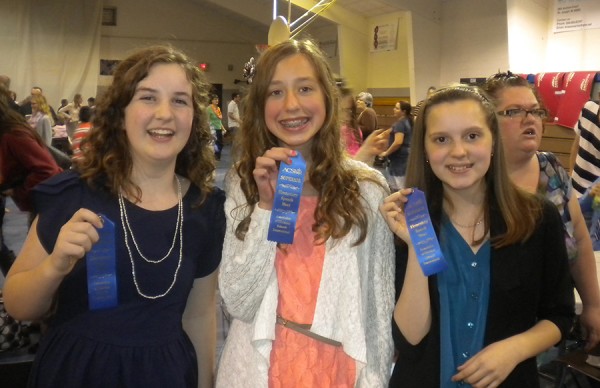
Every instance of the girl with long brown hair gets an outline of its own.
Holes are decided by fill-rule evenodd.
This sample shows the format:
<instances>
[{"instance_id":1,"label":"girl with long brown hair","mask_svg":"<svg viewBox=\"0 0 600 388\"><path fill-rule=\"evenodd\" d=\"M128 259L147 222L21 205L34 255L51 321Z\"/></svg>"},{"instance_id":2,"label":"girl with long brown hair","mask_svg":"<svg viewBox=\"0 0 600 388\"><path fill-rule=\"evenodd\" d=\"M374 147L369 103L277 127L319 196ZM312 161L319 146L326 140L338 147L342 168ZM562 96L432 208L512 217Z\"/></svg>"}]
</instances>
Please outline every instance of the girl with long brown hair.
<instances>
[{"instance_id":1,"label":"girl with long brown hair","mask_svg":"<svg viewBox=\"0 0 600 388\"><path fill-rule=\"evenodd\" d=\"M246 109L239 135L238 160L228 175L226 184L227 198L226 204L227 228L220 277L220 292L233 319L220 363L217 381L217 387L371 386L382 387L387 384L392 355L390 319L393 303L393 247L391 235L377 209L387 192L385 181L380 173L346 156L340 137L338 117L338 93L331 71L323 54L312 42L290 40L270 48L261 55L245 104ZM285 244L267 240L277 176L299 154L307 161L305 179L300 198L293 243Z\"/></svg>"}]
</instances>

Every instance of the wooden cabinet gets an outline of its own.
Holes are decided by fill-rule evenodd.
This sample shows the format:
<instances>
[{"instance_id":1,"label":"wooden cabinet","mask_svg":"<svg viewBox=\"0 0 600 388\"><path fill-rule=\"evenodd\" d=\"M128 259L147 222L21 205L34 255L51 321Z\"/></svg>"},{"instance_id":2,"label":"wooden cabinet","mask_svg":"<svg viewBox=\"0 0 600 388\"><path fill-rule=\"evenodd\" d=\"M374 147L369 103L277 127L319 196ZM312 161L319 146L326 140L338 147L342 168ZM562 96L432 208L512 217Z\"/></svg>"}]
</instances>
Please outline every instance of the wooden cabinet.
<instances>
[{"instance_id":1,"label":"wooden cabinet","mask_svg":"<svg viewBox=\"0 0 600 388\"><path fill-rule=\"evenodd\" d=\"M569 172L569 161L571 148L575 135L573 129L554 124L549 124L545 124L545 129L540 147L540 151L549 151L554 153L558 158L565 169Z\"/></svg>"}]
</instances>

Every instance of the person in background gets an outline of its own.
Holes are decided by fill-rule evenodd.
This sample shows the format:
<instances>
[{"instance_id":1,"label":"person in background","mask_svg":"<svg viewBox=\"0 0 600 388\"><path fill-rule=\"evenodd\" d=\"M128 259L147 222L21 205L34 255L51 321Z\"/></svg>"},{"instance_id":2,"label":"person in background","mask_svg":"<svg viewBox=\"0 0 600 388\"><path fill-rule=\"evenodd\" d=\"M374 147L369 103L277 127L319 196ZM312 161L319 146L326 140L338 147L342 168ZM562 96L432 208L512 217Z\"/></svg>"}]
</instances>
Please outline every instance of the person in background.
<instances>
[{"instance_id":1,"label":"person in background","mask_svg":"<svg viewBox=\"0 0 600 388\"><path fill-rule=\"evenodd\" d=\"M578 200L590 235L594 251L600 251L600 178L597 178Z\"/></svg>"},{"instance_id":2,"label":"person in background","mask_svg":"<svg viewBox=\"0 0 600 388\"><path fill-rule=\"evenodd\" d=\"M80 121L78 126L73 135L72 148L72 157L74 162L80 162L83 156L83 153L81 147L91 128L92 108L88 106L82 106L79 113L79 117Z\"/></svg>"},{"instance_id":3,"label":"person in background","mask_svg":"<svg viewBox=\"0 0 600 388\"><path fill-rule=\"evenodd\" d=\"M363 138L367 138L370 134L378 128L378 124L377 115L373 107L373 97L370 93L366 92L360 92L356 98L356 102L358 114L358 118L357 119L359 128L363 134Z\"/></svg>"},{"instance_id":4,"label":"person in background","mask_svg":"<svg viewBox=\"0 0 600 388\"><path fill-rule=\"evenodd\" d=\"M340 130L346 150L350 156L354 157L361 147L363 140L363 136L358 124L357 117L358 117L357 110L357 106L351 90L346 88L340 88L340 115L341 125Z\"/></svg>"},{"instance_id":5,"label":"person in background","mask_svg":"<svg viewBox=\"0 0 600 388\"><path fill-rule=\"evenodd\" d=\"M33 86L31 90L31 94L24 99L19 105L19 109L22 115L26 117L32 115L32 111L31 102L32 98L37 95L43 95L43 91L41 87L37 86ZM60 121L54 109L51 105L47 105L49 106L50 114L53 123Z\"/></svg>"},{"instance_id":6,"label":"person in background","mask_svg":"<svg viewBox=\"0 0 600 388\"><path fill-rule=\"evenodd\" d=\"M579 203L573 192L569 176L554 154L547 152L539 152L543 131L543 121L547 114L534 88L523 78L509 71L495 74L489 77L484 87L495 103L509 176L518 187L528 192L541 194L555 204L561 214L564 226L564 238L569 256L569 267L576 289L581 297L583 309L579 319L585 329L587 337L586 349L590 350L600 342L600 294L596 272L596 264L591 241Z\"/></svg>"},{"instance_id":7,"label":"person in background","mask_svg":"<svg viewBox=\"0 0 600 388\"><path fill-rule=\"evenodd\" d=\"M58 113L58 118L55 123L56 125L60 125L65 127L65 134L66 132L66 127L65 118L63 115L59 114ZM64 99L61 99L60 105L58 109L59 113L62 108L67 106L69 102L68 99L62 98Z\"/></svg>"},{"instance_id":8,"label":"person in background","mask_svg":"<svg viewBox=\"0 0 600 388\"><path fill-rule=\"evenodd\" d=\"M600 106L598 101L590 100L583 107L577 124L574 129L575 133L575 137L572 144L570 159L571 179L574 192L580 198L585 192L600 175Z\"/></svg>"},{"instance_id":9,"label":"person in background","mask_svg":"<svg viewBox=\"0 0 600 388\"><path fill-rule=\"evenodd\" d=\"M52 146L52 138L53 134L52 129L54 125L51 114L50 109L44 96L40 94L34 94L31 99L31 105L32 113L28 121L29 125L37 131L46 146Z\"/></svg>"},{"instance_id":10,"label":"person in background","mask_svg":"<svg viewBox=\"0 0 600 388\"><path fill-rule=\"evenodd\" d=\"M60 100L62 101L61 102L60 105L58 109L60 112L60 108L61 109L67 106L69 102L68 99L64 98Z\"/></svg>"},{"instance_id":11,"label":"person in background","mask_svg":"<svg viewBox=\"0 0 600 388\"><path fill-rule=\"evenodd\" d=\"M367 138L363 140L357 121L357 110L355 101L350 90L342 87L340 89L340 109L341 125L340 130L346 150L353 159L364 162L370 166L373 166L376 156L382 153L387 147L391 129L377 129Z\"/></svg>"},{"instance_id":12,"label":"person in background","mask_svg":"<svg viewBox=\"0 0 600 388\"><path fill-rule=\"evenodd\" d=\"M5 89L9 91L11 97L9 102L8 103L11 108L20 113L20 109L19 105L16 100L16 93L10 90L10 88L11 80L9 76L5 75L0 75L0 85L2 85Z\"/></svg>"},{"instance_id":13,"label":"person in background","mask_svg":"<svg viewBox=\"0 0 600 388\"><path fill-rule=\"evenodd\" d=\"M227 110L228 124L229 136L233 136L236 133L240 126L241 122L239 107L239 105L241 98L241 93L237 92L232 93L232 98L228 105Z\"/></svg>"},{"instance_id":14,"label":"person in background","mask_svg":"<svg viewBox=\"0 0 600 388\"><path fill-rule=\"evenodd\" d=\"M226 177L226 201L227 229L219 278L219 290L233 319L218 368L217 387L387 387L393 353L390 322L393 306L393 277L394 269L392 236L377 208L388 191L385 180L379 172L347 157L340 140L338 91L325 55L310 41L289 40L269 48L259 56L254 77L247 96L240 135L240 157ZM279 169L284 168L299 154L306 160L306 177L299 200L300 206L292 244L284 244L266 240L273 208L274 192Z\"/></svg>"},{"instance_id":15,"label":"person in background","mask_svg":"<svg viewBox=\"0 0 600 388\"><path fill-rule=\"evenodd\" d=\"M420 111L423 104L424 104L425 100L420 100L412 110L413 117L416 119L417 116ZM436 88L434 86L430 86L427 90L426 95L426 97L428 97L436 91Z\"/></svg>"},{"instance_id":16,"label":"person in background","mask_svg":"<svg viewBox=\"0 0 600 388\"><path fill-rule=\"evenodd\" d=\"M573 292L569 276L562 221L556 207L543 198L520 190L511 182L505 165L504 152L494 105L476 87L456 86L438 90L427 99L417 120L413 135L405 188L387 197L380 208L390 228L404 243L397 248L397 302L393 316L393 327L398 356L389 386L406 388L491 387L540 387L535 356L565 338L571 327L574 314ZM414 188L423 191L435 236L424 236L422 241L412 239L409 231L425 221L406 217L405 206L414 194ZM429 276L424 275L420 261L431 262L431 254L423 249L422 243L432 245L431 238L436 236L439 242L441 256L447 263L447 268ZM426 253L422 259L417 252Z\"/></svg>"},{"instance_id":17,"label":"person in background","mask_svg":"<svg viewBox=\"0 0 600 388\"><path fill-rule=\"evenodd\" d=\"M9 91L0 84L0 192L3 199L7 196L11 197L20 210L32 213L34 210L31 195L32 190L36 185L57 174L61 171L38 134L29 125L23 116L12 108L10 103L11 99ZM14 260L14 253L10 251L2 239L0 254L0 268L5 276ZM4 216L4 204L0 210L0 222Z\"/></svg>"},{"instance_id":18,"label":"person in background","mask_svg":"<svg viewBox=\"0 0 600 388\"><path fill-rule=\"evenodd\" d=\"M111 85L98 104L93 127L88 136L89 146L83 148L84 158L75 168L36 187L35 204L39 213L4 284L4 300L7 311L16 319L30 320L48 317L48 329L41 341L30 376L29 387L188 387L212 387L216 339L216 283L225 226L224 193L213 184L215 166L206 111L208 84L200 70L183 53L169 46L155 46L139 50L120 62ZM87 284L88 254L99 243L106 260L114 256L115 278L117 299L105 299L103 309L89 303L88 295L94 288ZM104 282L98 296L111 296L110 282ZM106 229L114 224L114 246Z\"/></svg>"},{"instance_id":19,"label":"person in background","mask_svg":"<svg viewBox=\"0 0 600 388\"><path fill-rule=\"evenodd\" d=\"M387 174L388 181L391 191L396 191L404 187L404 182L410 149L410 145L412 134L413 122L413 118L411 114L411 106L408 102L400 101L395 104L394 110L395 116L399 119L392 125L392 136L390 136L389 147L380 156L388 159Z\"/></svg>"},{"instance_id":20,"label":"person in background","mask_svg":"<svg viewBox=\"0 0 600 388\"><path fill-rule=\"evenodd\" d=\"M226 131L223 125L222 118L222 114L221 110L219 106L219 98L216 94L211 97L211 102L207 110L208 112L208 118L211 131L215 137L215 142L214 151L216 160L219 161L221 157L222 150L224 145L223 141L223 137Z\"/></svg>"},{"instance_id":21,"label":"person in background","mask_svg":"<svg viewBox=\"0 0 600 388\"><path fill-rule=\"evenodd\" d=\"M78 125L79 121L79 111L82 106L83 100L81 94L78 93L74 95L73 101L60 109L58 111L59 116L62 118L67 128L67 133L70 139L72 139L74 132Z\"/></svg>"},{"instance_id":22,"label":"person in background","mask_svg":"<svg viewBox=\"0 0 600 388\"><path fill-rule=\"evenodd\" d=\"M62 124L55 124L52 129L52 147L60 151L66 155L72 155L71 142L68 136L67 131L66 125Z\"/></svg>"}]
</instances>

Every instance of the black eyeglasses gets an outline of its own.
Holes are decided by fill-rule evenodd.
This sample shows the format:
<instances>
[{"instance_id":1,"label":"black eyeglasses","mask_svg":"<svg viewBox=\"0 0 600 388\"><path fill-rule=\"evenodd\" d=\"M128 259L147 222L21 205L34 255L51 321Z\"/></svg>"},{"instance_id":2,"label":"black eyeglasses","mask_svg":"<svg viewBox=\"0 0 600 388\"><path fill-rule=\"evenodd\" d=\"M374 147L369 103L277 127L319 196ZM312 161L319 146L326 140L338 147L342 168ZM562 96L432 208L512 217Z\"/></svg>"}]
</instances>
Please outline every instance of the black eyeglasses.
<instances>
[{"instance_id":1,"label":"black eyeglasses","mask_svg":"<svg viewBox=\"0 0 600 388\"><path fill-rule=\"evenodd\" d=\"M531 114L534 118L545 119L548 115L547 109L539 108L528 110L520 108L514 108L512 109L508 109L503 111L495 112L500 116L507 117L513 119L523 119L528 115L526 114Z\"/></svg>"}]
</instances>

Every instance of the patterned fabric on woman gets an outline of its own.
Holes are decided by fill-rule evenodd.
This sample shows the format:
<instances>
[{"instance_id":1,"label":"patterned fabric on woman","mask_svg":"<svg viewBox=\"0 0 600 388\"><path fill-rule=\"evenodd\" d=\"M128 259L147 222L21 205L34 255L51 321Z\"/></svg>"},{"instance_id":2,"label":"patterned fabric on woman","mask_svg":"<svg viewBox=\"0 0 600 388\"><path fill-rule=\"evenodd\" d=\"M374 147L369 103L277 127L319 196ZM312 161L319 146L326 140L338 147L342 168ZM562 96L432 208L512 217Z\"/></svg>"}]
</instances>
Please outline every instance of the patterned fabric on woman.
<instances>
[{"instance_id":1,"label":"patterned fabric on woman","mask_svg":"<svg viewBox=\"0 0 600 388\"><path fill-rule=\"evenodd\" d=\"M565 242L567 249L569 261L577 258L577 244L574 235L574 228L568 208L568 203L573 191L569 176L558 160L555 155L549 152L537 152L538 159L540 164L540 175L537 192L543 195L554 204L558 209L565 226Z\"/></svg>"}]
</instances>

